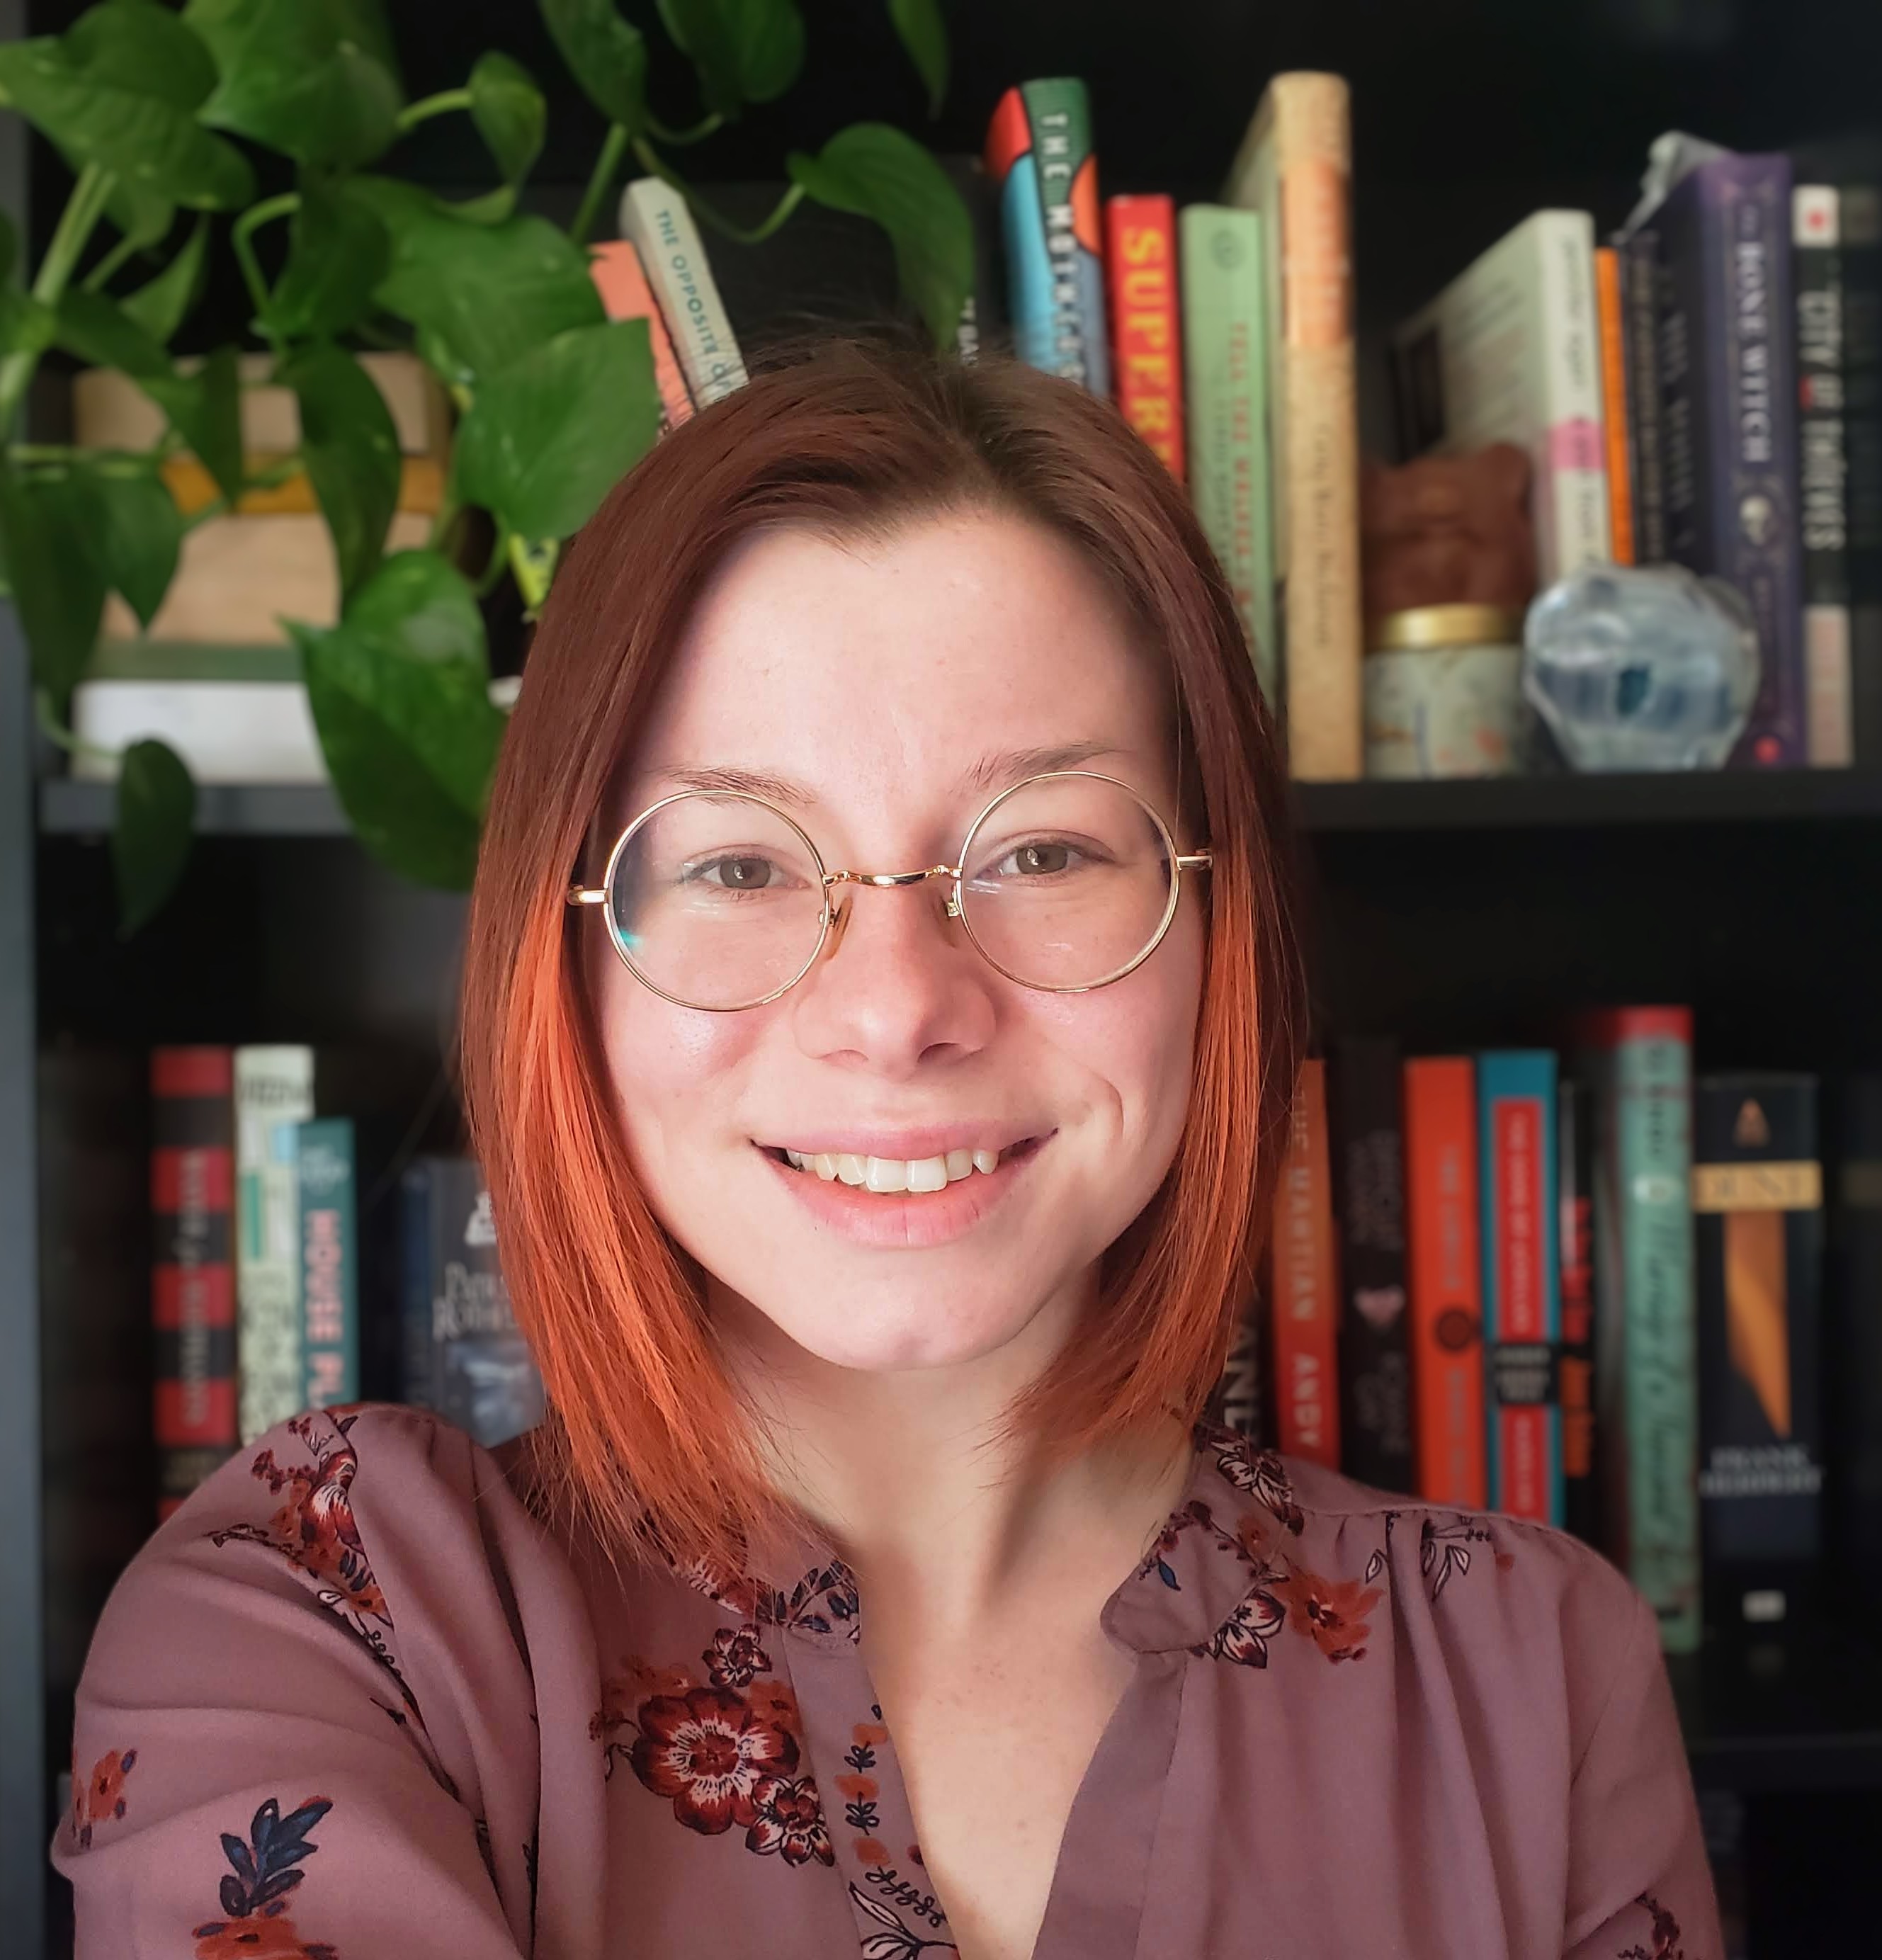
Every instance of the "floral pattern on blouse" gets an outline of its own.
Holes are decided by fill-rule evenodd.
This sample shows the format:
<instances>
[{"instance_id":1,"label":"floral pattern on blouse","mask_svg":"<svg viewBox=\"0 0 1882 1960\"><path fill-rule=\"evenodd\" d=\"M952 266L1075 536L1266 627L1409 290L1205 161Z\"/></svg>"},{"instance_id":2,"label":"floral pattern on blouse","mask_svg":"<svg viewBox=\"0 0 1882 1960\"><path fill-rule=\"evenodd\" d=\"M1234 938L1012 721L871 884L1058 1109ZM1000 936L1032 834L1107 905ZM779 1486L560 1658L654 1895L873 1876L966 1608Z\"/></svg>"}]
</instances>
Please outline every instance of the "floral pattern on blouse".
<instances>
[{"instance_id":1,"label":"floral pattern on blouse","mask_svg":"<svg viewBox=\"0 0 1882 1960\"><path fill-rule=\"evenodd\" d=\"M220 1880L220 1901L224 1917L195 1927L196 1960L339 1960L335 1949L328 1943L304 1941L286 1914L288 1895L303 1882L302 1863L319 1848L307 1834L332 1807L329 1799L311 1796L284 1817L278 1797L268 1799L253 1814L247 1840L225 1831L221 1844L231 1870Z\"/></svg>"},{"instance_id":2,"label":"floral pattern on blouse","mask_svg":"<svg viewBox=\"0 0 1882 1960\"><path fill-rule=\"evenodd\" d=\"M123 1793L124 1780L137 1761L136 1748L111 1750L97 1761L88 1777L81 1781L78 1774L76 1758L73 1762L72 1823L80 1850L90 1848L95 1827L107 1820L120 1820L126 1815L127 1803Z\"/></svg>"}]
</instances>

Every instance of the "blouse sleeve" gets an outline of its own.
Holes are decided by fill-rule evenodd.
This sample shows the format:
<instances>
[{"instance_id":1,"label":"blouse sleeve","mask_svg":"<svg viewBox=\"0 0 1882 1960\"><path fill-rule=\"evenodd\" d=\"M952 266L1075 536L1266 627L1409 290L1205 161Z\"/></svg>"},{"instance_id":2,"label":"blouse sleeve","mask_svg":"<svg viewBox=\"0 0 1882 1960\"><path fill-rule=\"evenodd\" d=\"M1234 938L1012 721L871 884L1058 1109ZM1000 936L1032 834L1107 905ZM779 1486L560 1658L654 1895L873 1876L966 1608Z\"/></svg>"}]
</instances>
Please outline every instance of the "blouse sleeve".
<instances>
[{"instance_id":1,"label":"blouse sleeve","mask_svg":"<svg viewBox=\"0 0 1882 1960\"><path fill-rule=\"evenodd\" d=\"M1701 1832L1690 1775L1652 1611L1637 1593L1632 1595L1633 1621L1618 1668L1574 1777L1570 1794L1570 1836L1565 1960L1721 1960L1722 1946L1715 1892Z\"/></svg>"},{"instance_id":2,"label":"blouse sleeve","mask_svg":"<svg viewBox=\"0 0 1882 1960\"><path fill-rule=\"evenodd\" d=\"M488 1779L461 1787L466 1762L428 1731L409 1649L424 1663L435 1643L410 1592L361 1538L353 1505L360 1413L297 1417L219 1469L153 1537L118 1583L96 1632L78 1693L72 1809L55 1835L52 1861L75 1885L78 1960L160 1952L205 1959L514 1960L528 1948L529 1912L515 1882L503 1889L485 1822ZM387 1465L415 1535L452 1556L455 1522L443 1486ZM476 1585L437 1586L434 1586L475 1611ZM412 1432L393 1430L387 1457L412 1456Z\"/></svg>"}]
</instances>

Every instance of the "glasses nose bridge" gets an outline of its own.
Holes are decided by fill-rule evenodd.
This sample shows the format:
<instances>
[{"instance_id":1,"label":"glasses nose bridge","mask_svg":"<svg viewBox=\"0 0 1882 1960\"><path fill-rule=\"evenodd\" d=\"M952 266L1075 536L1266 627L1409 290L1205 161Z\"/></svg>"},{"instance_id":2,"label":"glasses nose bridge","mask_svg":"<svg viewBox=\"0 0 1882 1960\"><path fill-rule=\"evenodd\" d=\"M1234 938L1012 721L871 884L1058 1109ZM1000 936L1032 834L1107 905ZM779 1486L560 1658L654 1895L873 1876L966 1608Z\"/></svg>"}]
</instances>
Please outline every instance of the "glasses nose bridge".
<instances>
[{"instance_id":1,"label":"glasses nose bridge","mask_svg":"<svg viewBox=\"0 0 1882 1960\"><path fill-rule=\"evenodd\" d=\"M838 901L835 894L844 885L872 886L882 890L922 886L937 878L953 881L953 889L945 890L942 914L945 920L959 920L962 913L958 896L961 868L943 864L920 870L898 873L872 873L847 869L825 873L826 900L830 908L829 950L833 950L842 936L854 901Z\"/></svg>"}]
</instances>

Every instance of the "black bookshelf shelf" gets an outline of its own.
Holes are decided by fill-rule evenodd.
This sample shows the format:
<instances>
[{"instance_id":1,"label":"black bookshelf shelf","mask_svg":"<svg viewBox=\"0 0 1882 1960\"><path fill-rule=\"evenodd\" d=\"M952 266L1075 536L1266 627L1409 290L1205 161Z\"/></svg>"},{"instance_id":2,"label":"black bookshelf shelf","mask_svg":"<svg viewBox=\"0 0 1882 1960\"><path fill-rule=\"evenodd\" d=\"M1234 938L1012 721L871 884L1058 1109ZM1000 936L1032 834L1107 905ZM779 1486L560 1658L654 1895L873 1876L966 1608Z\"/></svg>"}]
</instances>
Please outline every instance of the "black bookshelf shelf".
<instances>
[{"instance_id":1,"label":"black bookshelf shelf","mask_svg":"<svg viewBox=\"0 0 1882 1960\"><path fill-rule=\"evenodd\" d=\"M330 788L324 784L207 784L199 788L196 827L201 834L296 836L345 835L350 828ZM40 785L39 824L42 833L80 835L108 833L114 820L115 787L108 783L52 777Z\"/></svg>"}]
</instances>

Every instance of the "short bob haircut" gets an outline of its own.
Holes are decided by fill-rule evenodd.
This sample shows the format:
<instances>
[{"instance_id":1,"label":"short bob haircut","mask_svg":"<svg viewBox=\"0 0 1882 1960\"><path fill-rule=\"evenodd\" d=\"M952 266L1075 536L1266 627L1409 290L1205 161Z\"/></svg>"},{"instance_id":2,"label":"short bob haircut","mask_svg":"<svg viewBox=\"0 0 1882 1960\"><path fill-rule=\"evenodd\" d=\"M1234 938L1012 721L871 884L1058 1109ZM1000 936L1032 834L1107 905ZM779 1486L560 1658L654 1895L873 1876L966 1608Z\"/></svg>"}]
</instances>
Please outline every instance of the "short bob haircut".
<instances>
[{"instance_id":1,"label":"short bob haircut","mask_svg":"<svg viewBox=\"0 0 1882 1960\"><path fill-rule=\"evenodd\" d=\"M859 338L798 348L669 434L623 479L571 547L542 615L495 777L472 903L462 1003L463 1093L473 1142L488 1177L513 1305L544 1377L550 1414L533 1443L538 1491L589 1526L607 1550L730 1567L804 1526L766 1481L755 1419L723 1367L704 1306L704 1275L663 1229L631 1174L599 1040L568 886L598 876L590 835L695 601L733 542L759 526L807 526L831 536L876 536L944 511L1003 511L1070 541L1171 676L1186 848L1210 845L1204 985L1187 1118L1172 1168L1149 1204L1102 1258L1095 1322L1007 1413L1008 1432L1057 1462L1144 1431L1171 1412L1197 1420L1216 1383L1267 1228L1305 1018L1284 771L1230 591L1182 489L1108 402L1003 356L967 364Z\"/></svg>"}]
</instances>

